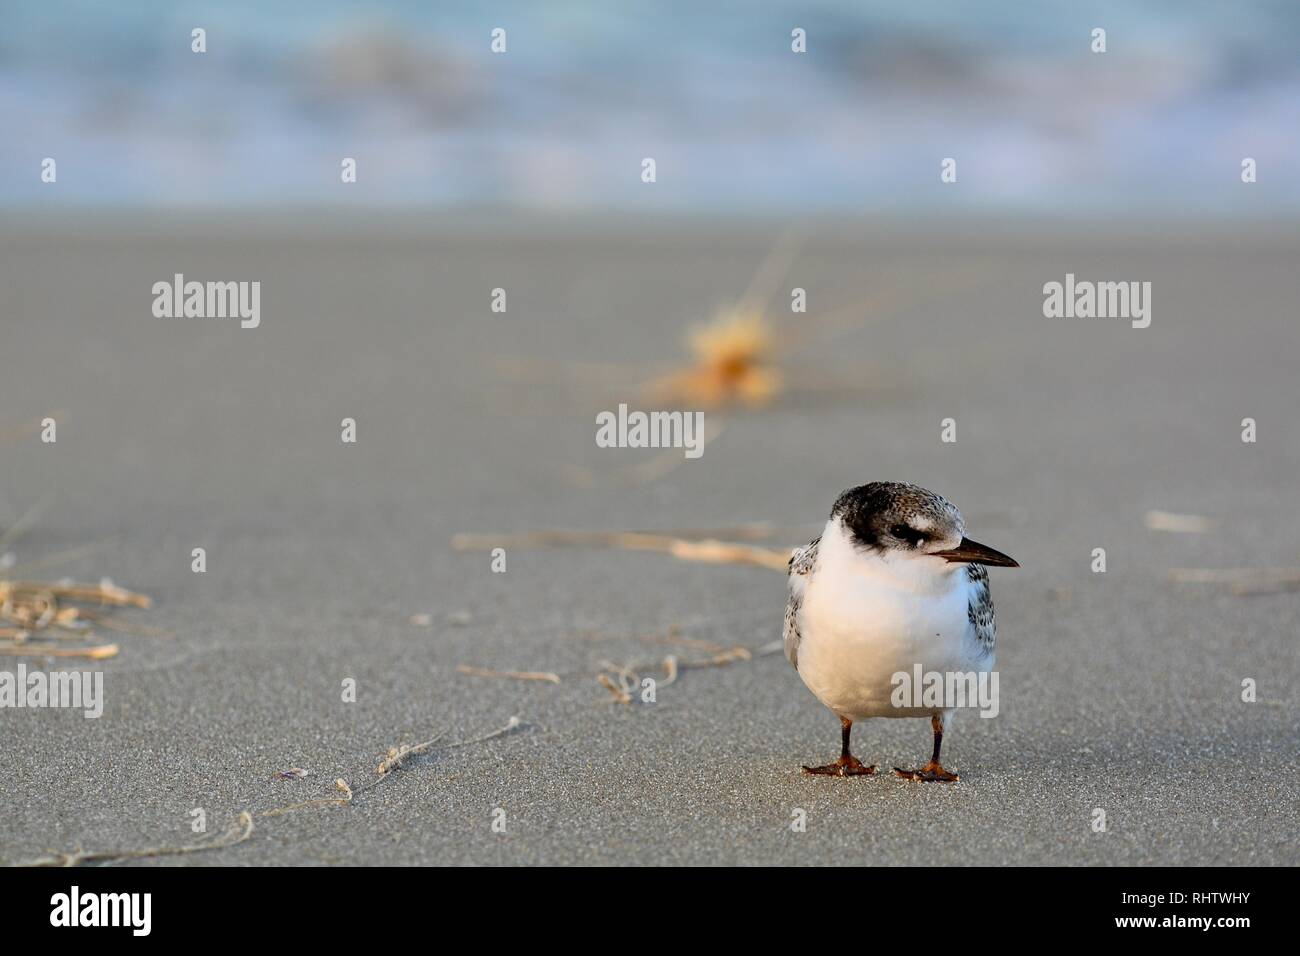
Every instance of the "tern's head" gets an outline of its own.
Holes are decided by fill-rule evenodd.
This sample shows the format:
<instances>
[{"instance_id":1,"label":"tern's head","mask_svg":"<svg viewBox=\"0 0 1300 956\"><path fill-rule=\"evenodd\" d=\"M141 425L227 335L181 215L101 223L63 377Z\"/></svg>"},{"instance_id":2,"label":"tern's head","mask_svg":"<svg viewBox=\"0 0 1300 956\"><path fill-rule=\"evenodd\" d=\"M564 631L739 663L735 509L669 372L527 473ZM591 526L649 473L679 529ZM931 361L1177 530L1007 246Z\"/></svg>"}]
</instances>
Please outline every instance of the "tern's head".
<instances>
[{"instance_id":1,"label":"tern's head","mask_svg":"<svg viewBox=\"0 0 1300 956\"><path fill-rule=\"evenodd\" d=\"M975 562L986 565L1016 567L1017 563L1006 555L966 538L964 521L958 509L942 496L909 483L895 482L873 482L844 491L832 506L831 519L839 518L856 545L863 549L922 557L934 557L950 562Z\"/></svg>"}]
</instances>

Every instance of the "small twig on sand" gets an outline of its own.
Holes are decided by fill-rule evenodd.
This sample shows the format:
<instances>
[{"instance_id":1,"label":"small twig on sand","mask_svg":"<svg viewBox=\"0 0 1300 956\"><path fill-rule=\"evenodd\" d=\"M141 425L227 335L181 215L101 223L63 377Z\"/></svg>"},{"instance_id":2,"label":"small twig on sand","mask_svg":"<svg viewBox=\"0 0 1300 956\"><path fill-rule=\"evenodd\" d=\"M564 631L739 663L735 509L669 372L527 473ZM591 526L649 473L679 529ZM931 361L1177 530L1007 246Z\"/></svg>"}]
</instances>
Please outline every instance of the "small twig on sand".
<instances>
[{"instance_id":1,"label":"small twig on sand","mask_svg":"<svg viewBox=\"0 0 1300 956\"><path fill-rule=\"evenodd\" d=\"M505 726L479 737L446 745L448 749L469 746L474 744L486 742L493 739L507 735L518 728L524 726L525 722L519 716L511 716Z\"/></svg>"},{"instance_id":2,"label":"small twig on sand","mask_svg":"<svg viewBox=\"0 0 1300 956\"><path fill-rule=\"evenodd\" d=\"M676 540L666 549L672 556L681 560L711 563L726 563L756 566L786 572L790 558L790 552L719 541L706 541L696 542Z\"/></svg>"},{"instance_id":3,"label":"small twig on sand","mask_svg":"<svg viewBox=\"0 0 1300 956\"><path fill-rule=\"evenodd\" d=\"M118 606L131 606L148 609L152 605L151 599L144 595L129 591L118 586L108 579L104 579L97 585L82 585L9 581L0 581L0 600L16 603L27 597L48 595L56 599L62 598L88 603L97 603Z\"/></svg>"},{"instance_id":4,"label":"small twig on sand","mask_svg":"<svg viewBox=\"0 0 1300 956\"><path fill-rule=\"evenodd\" d=\"M86 863L180 855L225 848L240 844L250 837L254 829L253 817L248 811L239 813L231 827L227 832L212 840L196 844L172 847L159 847L137 850L113 851L77 851L70 853L58 853L17 864L26 867L71 867Z\"/></svg>"},{"instance_id":5,"label":"small twig on sand","mask_svg":"<svg viewBox=\"0 0 1300 956\"><path fill-rule=\"evenodd\" d=\"M461 665L456 669L461 673L473 676L495 678L502 678L526 681L541 681L556 684L561 684L560 676L552 672L516 671L499 671L465 665Z\"/></svg>"},{"instance_id":6,"label":"small twig on sand","mask_svg":"<svg viewBox=\"0 0 1300 956\"><path fill-rule=\"evenodd\" d=\"M724 650L707 659L691 661L679 661L678 666L682 669L695 669L724 666L740 661L747 661L752 659L753 655L749 649L741 646L736 646Z\"/></svg>"},{"instance_id":7,"label":"small twig on sand","mask_svg":"<svg viewBox=\"0 0 1300 956\"><path fill-rule=\"evenodd\" d=\"M623 704L631 704L631 699L630 695L605 673L601 672L597 677L600 684L607 689L615 702Z\"/></svg>"},{"instance_id":8,"label":"small twig on sand","mask_svg":"<svg viewBox=\"0 0 1300 956\"><path fill-rule=\"evenodd\" d=\"M402 745L398 747L390 747L385 758L378 766L376 772L382 777L401 767L409 756L424 753L447 733L443 731L426 741L412 746Z\"/></svg>"},{"instance_id":9,"label":"small twig on sand","mask_svg":"<svg viewBox=\"0 0 1300 956\"><path fill-rule=\"evenodd\" d=\"M322 798L310 800L262 812L260 816L267 818L279 816L297 810L325 806L345 805L351 802L353 797L353 792L342 778L335 780L335 788L343 793L344 797L336 798Z\"/></svg>"},{"instance_id":10,"label":"small twig on sand","mask_svg":"<svg viewBox=\"0 0 1300 956\"><path fill-rule=\"evenodd\" d=\"M635 686L641 682L632 665L617 664L603 659L599 664L602 671L598 676L598 680L611 694L615 701L624 704L630 704L632 699L632 692ZM608 675L606 671L613 674L617 679L617 683Z\"/></svg>"},{"instance_id":11,"label":"small twig on sand","mask_svg":"<svg viewBox=\"0 0 1300 956\"><path fill-rule=\"evenodd\" d=\"M43 644L30 644L25 641L0 643L0 654L16 656L69 658L81 658L100 660L116 657L119 652L119 646L115 643L83 648L71 648L55 647Z\"/></svg>"},{"instance_id":12,"label":"small twig on sand","mask_svg":"<svg viewBox=\"0 0 1300 956\"><path fill-rule=\"evenodd\" d=\"M671 625L668 629L667 634L662 636L655 634L641 636L635 639L648 643L663 644L684 647L709 653L716 653L724 649L723 646L711 641L682 637L678 625Z\"/></svg>"}]
</instances>

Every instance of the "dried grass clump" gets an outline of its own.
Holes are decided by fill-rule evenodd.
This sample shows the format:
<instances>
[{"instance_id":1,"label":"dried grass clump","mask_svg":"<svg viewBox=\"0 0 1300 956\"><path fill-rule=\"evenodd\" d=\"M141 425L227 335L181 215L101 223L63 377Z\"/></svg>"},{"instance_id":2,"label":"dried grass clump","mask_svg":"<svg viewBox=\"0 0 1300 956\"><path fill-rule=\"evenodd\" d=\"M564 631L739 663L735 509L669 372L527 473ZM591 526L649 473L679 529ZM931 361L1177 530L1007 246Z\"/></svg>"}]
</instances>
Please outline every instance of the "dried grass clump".
<instances>
[{"instance_id":1,"label":"dried grass clump","mask_svg":"<svg viewBox=\"0 0 1300 956\"><path fill-rule=\"evenodd\" d=\"M106 578L97 585L87 585L0 580L0 654L101 659L114 656L119 652L116 644L68 647L63 641L74 640L84 642L94 637L93 625L125 631L135 630L148 633L149 629L136 629L109 615L104 609L111 607L128 607L149 608L152 602L148 597L119 587Z\"/></svg>"},{"instance_id":2,"label":"dried grass clump","mask_svg":"<svg viewBox=\"0 0 1300 956\"><path fill-rule=\"evenodd\" d=\"M684 368L652 382L646 387L647 397L653 401L704 409L715 409L733 404L760 407L772 402L782 391L785 379L776 364L777 336L773 328L760 312L726 311L710 322L693 328L688 333L688 345L693 361Z\"/></svg>"}]
</instances>

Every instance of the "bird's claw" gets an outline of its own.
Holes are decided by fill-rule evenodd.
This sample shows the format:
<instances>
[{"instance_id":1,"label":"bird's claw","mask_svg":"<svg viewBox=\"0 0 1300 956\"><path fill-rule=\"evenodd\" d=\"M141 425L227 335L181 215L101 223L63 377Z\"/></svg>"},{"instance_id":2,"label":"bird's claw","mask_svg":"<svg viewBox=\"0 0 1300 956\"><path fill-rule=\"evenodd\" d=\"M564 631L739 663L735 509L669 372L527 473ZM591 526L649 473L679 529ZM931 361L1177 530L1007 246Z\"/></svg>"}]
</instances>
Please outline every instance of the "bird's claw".
<instances>
[{"instance_id":1,"label":"bird's claw","mask_svg":"<svg viewBox=\"0 0 1300 956\"><path fill-rule=\"evenodd\" d=\"M874 774L876 769L875 765L868 766L863 764L855 757L842 757L830 764L814 767L802 766L803 773L812 775L854 776Z\"/></svg>"},{"instance_id":2,"label":"bird's claw","mask_svg":"<svg viewBox=\"0 0 1300 956\"><path fill-rule=\"evenodd\" d=\"M959 775L948 771L936 762L932 761L918 770L904 770L900 768L894 768L894 773L901 778L917 781L932 782L955 782L959 780Z\"/></svg>"}]
</instances>

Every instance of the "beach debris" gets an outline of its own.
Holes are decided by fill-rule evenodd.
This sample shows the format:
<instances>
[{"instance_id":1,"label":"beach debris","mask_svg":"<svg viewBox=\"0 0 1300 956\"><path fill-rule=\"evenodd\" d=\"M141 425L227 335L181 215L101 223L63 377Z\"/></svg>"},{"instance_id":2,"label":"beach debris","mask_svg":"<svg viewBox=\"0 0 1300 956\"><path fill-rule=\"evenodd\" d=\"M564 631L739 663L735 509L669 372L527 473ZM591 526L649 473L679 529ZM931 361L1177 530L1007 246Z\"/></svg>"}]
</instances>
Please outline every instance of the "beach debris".
<instances>
[{"instance_id":1,"label":"beach debris","mask_svg":"<svg viewBox=\"0 0 1300 956\"><path fill-rule=\"evenodd\" d=\"M293 767L286 770L279 771L275 774L275 778L286 779L299 779L304 778L310 775L309 771L305 769L297 767Z\"/></svg>"},{"instance_id":2,"label":"beach debris","mask_svg":"<svg viewBox=\"0 0 1300 956\"><path fill-rule=\"evenodd\" d=\"M94 660L101 660L117 657L121 648L115 643L79 648L69 648L53 646L39 642L29 643L24 636L22 640L0 642L0 654L14 656L64 658L78 658Z\"/></svg>"},{"instance_id":3,"label":"beach debris","mask_svg":"<svg viewBox=\"0 0 1300 956\"><path fill-rule=\"evenodd\" d=\"M423 754L438 744L447 734L443 731L418 744L389 746L376 769L376 776L366 783L354 788L343 778L334 780L334 790L341 793L342 797L325 797L289 805L262 812L262 817L275 817L299 810L328 806L342 806L351 804L356 796L371 790L385 782L413 756ZM488 741L508 734L526 724L519 716L511 716L503 727L478 737L467 740L443 744L443 749L454 749Z\"/></svg>"},{"instance_id":4,"label":"beach debris","mask_svg":"<svg viewBox=\"0 0 1300 956\"><path fill-rule=\"evenodd\" d=\"M135 850L101 851L91 851L77 850L70 853L53 853L44 857L18 863L19 867L74 867L82 864L190 854L231 847L247 841L255 829L252 814L243 810L236 817L230 828L224 833L210 840L194 844L178 846L165 846Z\"/></svg>"},{"instance_id":5,"label":"beach debris","mask_svg":"<svg viewBox=\"0 0 1300 956\"><path fill-rule=\"evenodd\" d=\"M388 748L386 755L379 765L376 772L382 777L394 770L400 768L409 756L424 753L447 733L443 731L423 743L410 746L404 745Z\"/></svg>"},{"instance_id":6,"label":"beach debris","mask_svg":"<svg viewBox=\"0 0 1300 956\"><path fill-rule=\"evenodd\" d=\"M1149 510L1144 515L1144 525L1150 530L1177 533L1207 533L1213 529L1215 522L1210 518L1198 515L1175 513L1157 510Z\"/></svg>"},{"instance_id":7,"label":"beach debris","mask_svg":"<svg viewBox=\"0 0 1300 956\"><path fill-rule=\"evenodd\" d=\"M411 616L408 623L413 626L427 628L432 626L432 615L427 613L418 613Z\"/></svg>"},{"instance_id":8,"label":"beach debris","mask_svg":"<svg viewBox=\"0 0 1300 956\"><path fill-rule=\"evenodd\" d=\"M107 613L106 608L121 607L149 608L153 604L149 597L120 587L107 577L101 578L98 584L79 584L70 579L47 582L20 579L35 569L83 555L102 547L105 542L94 543L56 553L34 561L20 562L8 547L31 529L52 500L47 496L30 507L0 535L0 644L0 655L69 658L106 659L118 655L117 644L98 644L87 647L54 646L51 642L72 639L87 641L94 637L93 626L130 633L161 635L167 633L158 629L135 626Z\"/></svg>"},{"instance_id":9,"label":"beach debris","mask_svg":"<svg viewBox=\"0 0 1300 956\"><path fill-rule=\"evenodd\" d=\"M334 788L344 794L341 798L321 798L309 800L261 812L260 816L264 818L271 818L287 814L298 810L329 806L342 806L351 803L354 794L343 779L337 779L334 784Z\"/></svg>"},{"instance_id":10,"label":"beach debris","mask_svg":"<svg viewBox=\"0 0 1300 956\"><path fill-rule=\"evenodd\" d=\"M541 681L556 684L561 684L560 676L552 672L520 671L505 671L493 670L465 665L460 665L457 669L461 673L473 676L510 679L524 681Z\"/></svg>"},{"instance_id":11,"label":"beach debris","mask_svg":"<svg viewBox=\"0 0 1300 956\"><path fill-rule=\"evenodd\" d=\"M777 332L760 312L729 310L719 314L710 322L692 327L686 336L691 361L684 367L643 386L644 398L651 403L711 410L737 403L752 408L770 404L785 386L783 374L776 364Z\"/></svg>"},{"instance_id":12,"label":"beach debris","mask_svg":"<svg viewBox=\"0 0 1300 956\"><path fill-rule=\"evenodd\" d=\"M515 730L525 726L534 726L526 722L518 716L511 716L504 726L481 736L464 741L457 742L447 745L449 749L463 747L485 742L508 735Z\"/></svg>"},{"instance_id":13,"label":"beach debris","mask_svg":"<svg viewBox=\"0 0 1300 956\"><path fill-rule=\"evenodd\" d=\"M603 672L597 675L599 683L607 689L610 693L615 702L622 704L630 704L632 699L628 690L624 687L616 683L607 674Z\"/></svg>"},{"instance_id":14,"label":"beach debris","mask_svg":"<svg viewBox=\"0 0 1300 956\"><path fill-rule=\"evenodd\" d=\"M598 665L601 669L597 676L598 680L610 693L612 698L619 703L628 704L632 703L632 692L640 683L640 677L629 664L616 664L603 659Z\"/></svg>"},{"instance_id":15,"label":"beach debris","mask_svg":"<svg viewBox=\"0 0 1300 956\"><path fill-rule=\"evenodd\" d=\"M699 562L735 564L754 566L787 572L791 552L731 542L708 540L696 542L680 539L670 541L665 550L672 556L680 560Z\"/></svg>"},{"instance_id":16,"label":"beach debris","mask_svg":"<svg viewBox=\"0 0 1300 956\"><path fill-rule=\"evenodd\" d=\"M641 672L662 670L665 676L657 687L661 688L676 684L683 670L721 667L753 659L783 650L783 641L770 642L755 649L739 645L727 647L712 642L682 638L673 628L667 637L649 636L639 639L650 643L669 643L687 646L705 653L704 657L683 660L673 653L656 662L637 662L621 664L605 660L599 661L596 679L609 693L612 701L622 704L631 704L635 690L641 683Z\"/></svg>"},{"instance_id":17,"label":"beach debris","mask_svg":"<svg viewBox=\"0 0 1300 956\"><path fill-rule=\"evenodd\" d=\"M150 633L151 629L137 629L103 612L102 607L151 607L149 597L121 588L105 577L98 585L75 584L70 582L45 583L0 579L0 654L15 656L104 659L116 656L120 649L116 643L71 647L59 643L70 639L85 640L93 637L92 625L109 629Z\"/></svg>"}]
</instances>

